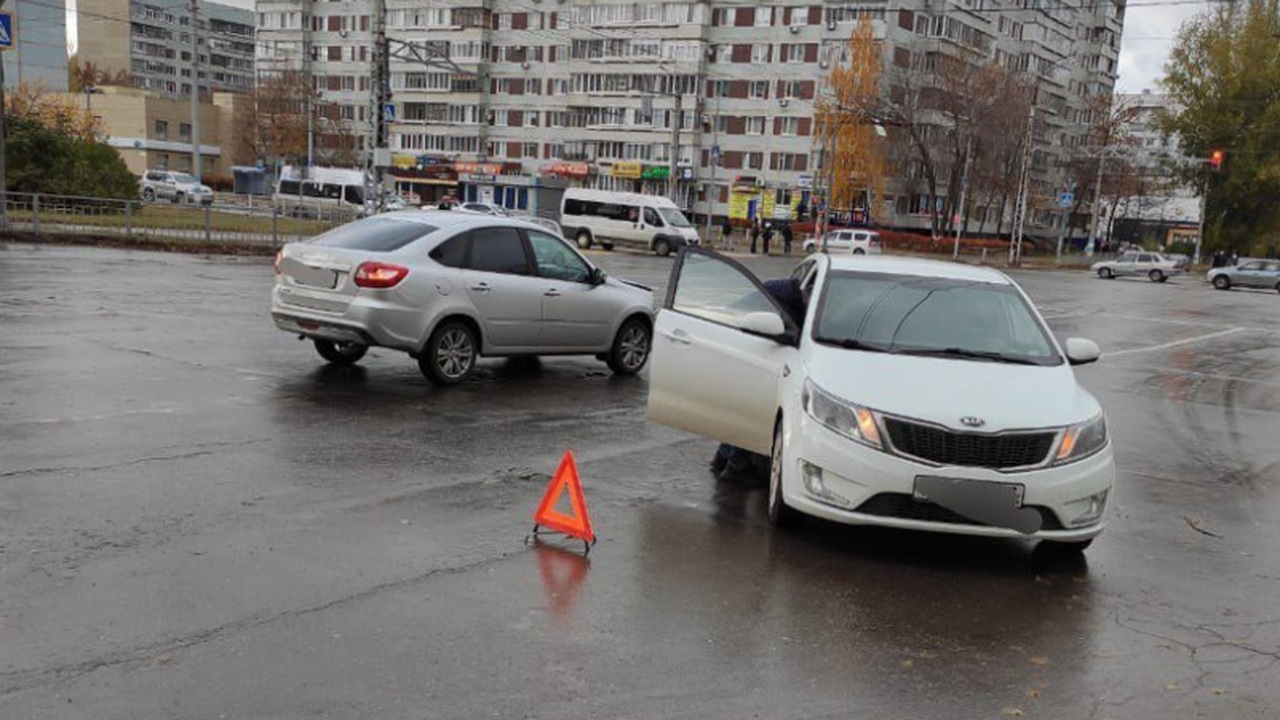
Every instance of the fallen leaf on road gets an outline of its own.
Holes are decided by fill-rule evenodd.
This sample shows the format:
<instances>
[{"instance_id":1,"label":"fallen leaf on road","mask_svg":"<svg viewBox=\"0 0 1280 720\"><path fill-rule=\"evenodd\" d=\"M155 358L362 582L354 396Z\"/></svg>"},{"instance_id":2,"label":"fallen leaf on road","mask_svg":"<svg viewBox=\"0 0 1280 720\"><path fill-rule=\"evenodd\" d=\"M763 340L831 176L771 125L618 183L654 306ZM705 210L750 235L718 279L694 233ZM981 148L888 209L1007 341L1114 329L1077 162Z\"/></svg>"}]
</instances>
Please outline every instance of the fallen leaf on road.
<instances>
[{"instance_id":1,"label":"fallen leaf on road","mask_svg":"<svg viewBox=\"0 0 1280 720\"><path fill-rule=\"evenodd\" d=\"M166 654L162 654L156 658L155 663L161 665L165 665L170 664L173 660L173 656Z\"/></svg>"},{"instance_id":2,"label":"fallen leaf on road","mask_svg":"<svg viewBox=\"0 0 1280 720\"><path fill-rule=\"evenodd\" d=\"M1197 532L1210 537L1221 539L1223 536L1203 529L1201 526L1202 521L1198 518L1194 518L1189 516L1182 516L1187 525Z\"/></svg>"},{"instance_id":3,"label":"fallen leaf on road","mask_svg":"<svg viewBox=\"0 0 1280 720\"><path fill-rule=\"evenodd\" d=\"M1215 688L1217 687L1211 689L1211 693L1217 696L1221 696L1226 694L1226 690L1222 688Z\"/></svg>"},{"instance_id":4,"label":"fallen leaf on road","mask_svg":"<svg viewBox=\"0 0 1280 720\"><path fill-rule=\"evenodd\" d=\"M1031 689L1026 692L1027 697L1033 699L1041 697L1041 692L1036 689Z\"/></svg>"},{"instance_id":5,"label":"fallen leaf on road","mask_svg":"<svg viewBox=\"0 0 1280 720\"><path fill-rule=\"evenodd\" d=\"M1024 712L1021 708L1013 707L1006 707L1000 713L1005 716L1016 717L1020 717L1024 716Z\"/></svg>"},{"instance_id":6,"label":"fallen leaf on road","mask_svg":"<svg viewBox=\"0 0 1280 720\"><path fill-rule=\"evenodd\" d=\"M1030 661L1033 665L1042 666L1046 666L1050 664L1050 660L1046 657L1033 657Z\"/></svg>"},{"instance_id":7,"label":"fallen leaf on road","mask_svg":"<svg viewBox=\"0 0 1280 720\"><path fill-rule=\"evenodd\" d=\"M1169 691L1174 691L1180 689L1180 685L1175 682L1171 682L1165 685L1165 689Z\"/></svg>"},{"instance_id":8,"label":"fallen leaf on road","mask_svg":"<svg viewBox=\"0 0 1280 720\"><path fill-rule=\"evenodd\" d=\"M913 668L914 664L913 660L909 659L905 659L907 660L902 661L902 666L905 668Z\"/></svg>"}]
</instances>

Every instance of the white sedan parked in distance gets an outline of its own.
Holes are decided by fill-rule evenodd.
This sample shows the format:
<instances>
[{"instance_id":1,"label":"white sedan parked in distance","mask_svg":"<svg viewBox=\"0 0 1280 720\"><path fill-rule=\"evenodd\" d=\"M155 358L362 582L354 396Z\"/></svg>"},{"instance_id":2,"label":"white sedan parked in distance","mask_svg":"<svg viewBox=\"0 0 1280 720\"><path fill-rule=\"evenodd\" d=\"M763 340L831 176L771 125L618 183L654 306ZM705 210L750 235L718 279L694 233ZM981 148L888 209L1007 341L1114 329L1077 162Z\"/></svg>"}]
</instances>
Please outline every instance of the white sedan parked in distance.
<instances>
[{"instance_id":1,"label":"white sedan parked in distance","mask_svg":"<svg viewBox=\"0 0 1280 720\"><path fill-rule=\"evenodd\" d=\"M1089 340L1071 339L1061 348L1026 295L1010 278L992 269L905 258L813 255L792 273L808 303L803 321L793 320L747 269L722 255L690 247L677 259L655 329L648 408L652 420L771 457L768 520L780 525L803 513L839 522L984 536L1035 538L1070 551L1081 551L1100 533L1116 470L1101 405L1077 383L1071 366L1097 361L1101 350Z\"/></svg>"},{"instance_id":2,"label":"white sedan parked in distance","mask_svg":"<svg viewBox=\"0 0 1280 720\"><path fill-rule=\"evenodd\" d=\"M1187 273L1189 263L1173 259L1159 253L1138 251L1126 251L1115 259L1095 263L1091 268L1100 278L1109 279L1125 276L1144 276L1153 282L1166 282L1170 277Z\"/></svg>"}]
</instances>

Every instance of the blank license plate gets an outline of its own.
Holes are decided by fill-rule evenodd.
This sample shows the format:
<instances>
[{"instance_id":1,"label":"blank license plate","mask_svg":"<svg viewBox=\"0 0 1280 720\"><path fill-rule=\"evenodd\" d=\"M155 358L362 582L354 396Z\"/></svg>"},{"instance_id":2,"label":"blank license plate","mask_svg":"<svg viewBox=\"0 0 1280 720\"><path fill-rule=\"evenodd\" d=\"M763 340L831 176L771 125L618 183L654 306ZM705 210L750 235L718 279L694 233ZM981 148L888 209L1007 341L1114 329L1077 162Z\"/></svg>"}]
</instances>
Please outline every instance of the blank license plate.
<instances>
[{"instance_id":1,"label":"blank license plate","mask_svg":"<svg viewBox=\"0 0 1280 720\"><path fill-rule=\"evenodd\" d=\"M942 494L949 494L949 492L967 492L993 499L1011 499L1013 507L1022 507L1025 487L1019 484L999 483L932 476L916 476L913 496L918 500L932 500Z\"/></svg>"},{"instance_id":2,"label":"blank license plate","mask_svg":"<svg viewBox=\"0 0 1280 720\"><path fill-rule=\"evenodd\" d=\"M296 266L291 275L297 284L331 289L337 286L337 272L324 268L317 268L301 264Z\"/></svg>"}]
</instances>

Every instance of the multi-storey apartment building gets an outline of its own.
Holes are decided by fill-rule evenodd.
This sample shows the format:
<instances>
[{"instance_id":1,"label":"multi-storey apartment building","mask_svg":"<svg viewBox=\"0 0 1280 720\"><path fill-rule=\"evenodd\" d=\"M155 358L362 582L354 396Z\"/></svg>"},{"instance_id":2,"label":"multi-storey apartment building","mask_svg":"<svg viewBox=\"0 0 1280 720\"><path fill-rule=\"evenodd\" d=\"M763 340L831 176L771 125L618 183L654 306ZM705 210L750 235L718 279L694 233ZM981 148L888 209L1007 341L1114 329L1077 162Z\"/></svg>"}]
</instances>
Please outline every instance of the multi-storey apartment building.
<instances>
[{"instance_id":1,"label":"multi-storey apartment building","mask_svg":"<svg viewBox=\"0 0 1280 720\"><path fill-rule=\"evenodd\" d=\"M882 46L885 66L928 67L930 55L952 54L974 63L996 62L1022 74L1038 88L1039 121L1035 123L1032 196L1053 198L1062 184L1061 159L1084 141L1088 96L1112 92L1124 3L1113 0L1082 4L1055 0L864 0L815 3L811 0L626 2L610 0L441 0L426 7L409 0L386 0L386 32L391 46L389 140L400 178L423 183L427 199L456 189L521 207L538 187L568 183L672 194L697 213L782 215L808 203L822 157L814 113L833 64L840 62L856 22L869 19ZM371 46L375 36L371 0L335 4L300 0L267 0L258 4L258 58L260 70L303 69L347 124L339 130L367 151L374 113L370 109ZM872 213L880 222L917 226L938 203L897 178L889 197L877 198ZM1034 203L1030 225L1049 225L1060 214ZM418 60L404 60L396 48L417 48Z\"/></svg>"},{"instance_id":2,"label":"multi-storey apartment building","mask_svg":"<svg viewBox=\"0 0 1280 720\"><path fill-rule=\"evenodd\" d=\"M1109 237L1116 242L1139 242L1150 239L1165 246L1194 243L1201 214L1201 197L1196 187L1178 181L1176 167L1204 163L1204 158L1187 159L1180 154L1177 137L1165 136L1157 125L1155 116L1170 106L1169 95L1145 91L1141 93L1117 95L1116 105L1123 109L1127 122L1119 129L1123 138L1117 164L1123 163L1124 182L1113 197L1104 196L1103 216L1110 228Z\"/></svg>"},{"instance_id":3,"label":"multi-storey apartment building","mask_svg":"<svg viewBox=\"0 0 1280 720\"><path fill-rule=\"evenodd\" d=\"M68 86L68 73L66 11L63 0L17 0L4 4L3 10L12 15L13 46L1 53L7 87L12 88L22 84L37 84L50 91L65 91Z\"/></svg>"},{"instance_id":4,"label":"multi-storey apartment building","mask_svg":"<svg viewBox=\"0 0 1280 720\"><path fill-rule=\"evenodd\" d=\"M246 91L252 88L254 80L254 16L251 10L200 0L197 4L197 34L198 57L193 58L189 3L185 0L78 0L76 7L79 40L77 50L80 60L90 62L109 73L128 72L135 87L171 96L190 95L192 88L192 69L197 69L201 91Z\"/></svg>"}]
</instances>

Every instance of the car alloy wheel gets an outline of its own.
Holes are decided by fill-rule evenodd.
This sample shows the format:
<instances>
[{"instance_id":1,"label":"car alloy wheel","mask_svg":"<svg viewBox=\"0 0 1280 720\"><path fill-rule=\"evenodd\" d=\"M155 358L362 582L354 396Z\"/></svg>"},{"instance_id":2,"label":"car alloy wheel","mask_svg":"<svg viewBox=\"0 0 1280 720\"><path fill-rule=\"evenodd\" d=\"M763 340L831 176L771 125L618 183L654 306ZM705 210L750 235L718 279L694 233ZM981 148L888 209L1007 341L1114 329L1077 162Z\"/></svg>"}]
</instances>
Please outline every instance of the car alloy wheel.
<instances>
[{"instance_id":1,"label":"car alloy wheel","mask_svg":"<svg viewBox=\"0 0 1280 720\"><path fill-rule=\"evenodd\" d=\"M671 244L664 238L660 238L654 242L654 251L658 256L665 257L671 254Z\"/></svg>"},{"instance_id":2,"label":"car alloy wheel","mask_svg":"<svg viewBox=\"0 0 1280 720\"><path fill-rule=\"evenodd\" d=\"M476 339L473 332L465 323L458 321L451 321L443 324L433 333L426 350L419 358L420 368L429 379L439 384L450 385L459 383L466 379L474 369L478 354Z\"/></svg>"},{"instance_id":3,"label":"car alloy wheel","mask_svg":"<svg viewBox=\"0 0 1280 720\"><path fill-rule=\"evenodd\" d=\"M1213 280L1213 286L1219 290L1228 290L1231 285L1230 279L1225 275L1218 275ZM1280 289L1279 285L1277 289Z\"/></svg>"},{"instance_id":4,"label":"car alloy wheel","mask_svg":"<svg viewBox=\"0 0 1280 720\"><path fill-rule=\"evenodd\" d=\"M770 477L767 510L767 519L770 524L780 527L786 527L794 525L799 518L798 512L786 504L783 494L782 486L784 466L783 454L784 446L784 437L781 418L775 426L773 445L770 461Z\"/></svg>"},{"instance_id":5,"label":"car alloy wheel","mask_svg":"<svg viewBox=\"0 0 1280 720\"><path fill-rule=\"evenodd\" d=\"M639 319L633 318L626 321L618 332L608 360L608 365L614 373L627 375L634 374L640 371L646 363L650 352L652 341L652 332L647 323Z\"/></svg>"},{"instance_id":6,"label":"car alloy wheel","mask_svg":"<svg viewBox=\"0 0 1280 720\"><path fill-rule=\"evenodd\" d=\"M1102 279L1113 279L1114 275L1113 271L1107 267L1103 267L1098 270L1098 276Z\"/></svg>"},{"instance_id":7,"label":"car alloy wheel","mask_svg":"<svg viewBox=\"0 0 1280 720\"><path fill-rule=\"evenodd\" d=\"M1147 274L1151 282L1163 282L1165 278L1164 274L1158 269L1153 269Z\"/></svg>"},{"instance_id":8,"label":"car alloy wheel","mask_svg":"<svg viewBox=\"0 0 1280 720\"><path fill-rule=\"evenodd\" d=\"M146 188L143 192L142 197L144 201L149 202L153 202L155 199L155 194L154 190L150 188Z\"/></svg>"},{"instance_id":9,"label":"car alloy wheel","mask_svg":"<svg viewBox=\"0 0 1280 720\"><path fill-rule=\"evenodd\" d=\"M313 343L319 355L331 364L339 366L349 366L359 361L367 352L368 346L362 344L347 342L337 342L316 338Z\"/></svg>"}]
</instances>

